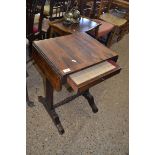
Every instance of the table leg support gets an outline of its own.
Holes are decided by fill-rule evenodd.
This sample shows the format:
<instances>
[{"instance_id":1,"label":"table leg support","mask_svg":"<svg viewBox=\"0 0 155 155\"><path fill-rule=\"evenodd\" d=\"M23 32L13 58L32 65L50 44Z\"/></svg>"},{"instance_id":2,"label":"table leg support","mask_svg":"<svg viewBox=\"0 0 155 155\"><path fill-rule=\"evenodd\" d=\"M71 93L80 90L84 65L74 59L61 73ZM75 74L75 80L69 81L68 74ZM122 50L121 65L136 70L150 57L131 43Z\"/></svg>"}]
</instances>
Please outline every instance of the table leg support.
<instances>
[{"instance_id":1,"label":"table leg support","mask_svg":"<svg viewBox=\"0 0 155 155\"><path fill-rule=\"evenodd\" d=\"M44 106L51 117L60 134L63 134L64 132L63 126L62 126L60 121L59 118L58 114L57 114L53 105L53 88L48 80L46 78L46 96L45 98L41 96L38 97L38 100L42 103L43 103Z\"/></svg>"},{"instance_id":2,"label":"table leg support","mask_svg":"<svg viewBox=\"0 0 155 155\"><path fill-rule=\"evenodd\" d=\"M53 91L54 91L52 86L48 80L46 78L46 96L45 98L41 96L38 97L39 102L43 103L44 106L47 111L51 117L54 123L58 130L58 131L61 135L65 132L63 127L61 123L58 115L55 110L56 107L60 107L59 106L69 102L70 101L81 95L83 95L87 100L94 113L98 112L98 109L94 101L94 97L90 94L89 89L80 94L75 95L68 98L67 98L59 103L58 103L54 105L53 102Z\"/></svg>"},{"instance_id":3,"label":"table leg support","mask_svg":"<svg viewBox=\"0 0 155 155\"><path fill-rule=\"evenodd\" d=\"M92 109L93 112L96 113L98 112L98 109L94 101L94 97L90 94L89 90L86 90L83 94L83 95L87 100L89 104Z\"/></svg>"},{"instance_id":4,"label":"table leg support","mask_svg":"<svg viewBox=\"0 0 155 155\"><path fill-rule=\"evenodd\" d=\"M61 135L65 132L61 123L59 119L58 115L54 109L50 112L50 115L54 123L58 130Z\"/></svg>"}]
</instances>

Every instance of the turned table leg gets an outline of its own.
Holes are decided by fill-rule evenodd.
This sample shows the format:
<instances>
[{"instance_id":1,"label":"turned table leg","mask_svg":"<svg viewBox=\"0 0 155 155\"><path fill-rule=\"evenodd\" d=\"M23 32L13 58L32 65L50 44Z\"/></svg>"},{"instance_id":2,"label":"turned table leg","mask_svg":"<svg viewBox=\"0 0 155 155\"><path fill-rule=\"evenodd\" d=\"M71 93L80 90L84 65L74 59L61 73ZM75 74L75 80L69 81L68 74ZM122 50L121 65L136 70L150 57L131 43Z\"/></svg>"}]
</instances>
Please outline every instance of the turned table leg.
<instances>
[{"instance_id":1,"label":"turned table leg","mask_svg":"<svg viewBox=\"0 0 155 155\"><path fill-rule=\"evenodd\" d=\"M46 95L44 99L42 96L39 96L38 98L40 102L42 102L47 111L51 117L60 134L63 134L64 132L63 126L62 126L60 121L59 118L58 114L57 114L53 105L53 90L54 92L53 88L48 80L46 78L46 87L45 91L46 89Z\"/></svg>"},{"instance_id":2,"label":"turned table leg","mask_svg":"<svg viewBox=\"0 0 155 155\"><path fill-rule=\"evenodd\" d=\"M92 109L92 110L94 113L98 112L98 109L94 101L94 97L90 94L89 89L87 90L83 93L83 95L87 100L89 104Z\"/></svg>"}]
</instances>

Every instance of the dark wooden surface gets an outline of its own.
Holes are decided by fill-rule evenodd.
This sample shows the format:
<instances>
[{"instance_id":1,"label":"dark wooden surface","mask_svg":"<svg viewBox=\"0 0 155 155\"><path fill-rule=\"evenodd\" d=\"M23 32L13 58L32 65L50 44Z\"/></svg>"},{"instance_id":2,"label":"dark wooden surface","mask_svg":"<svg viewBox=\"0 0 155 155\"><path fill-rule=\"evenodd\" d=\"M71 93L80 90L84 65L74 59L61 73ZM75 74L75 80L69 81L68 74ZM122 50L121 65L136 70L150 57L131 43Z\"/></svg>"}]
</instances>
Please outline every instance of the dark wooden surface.
<instances>
[{"instance_id":1,"label":"dark wooden surface","mask_svg":"<svg viewBox=\"0 0 155 155\"><path fill-rule=\"evenodd\" d=\"M55 72L57 74L62 78L67 75L73 73L91 66L109 59L117 59L118 55L116 53L109 49L87 34L85 33L75 33L70 35L54 38L43 40L38 41L34 41L33 47L34 46L36 52L38 52L41 56L47 63ZM70 71L65 73L63 70L68 69L69 67Z\"/></svg>"},{"instance_id":2,"label":"dark wooden surface","mask_svg":"<svg viewBox=\"0 0 155 155\"><path fill-rule=\"evenodd\" d=\"M78 24L74 24L67 26L66 27L63 23L63 20L60 20L56 22L52 22L48 24L53 28L56 28L61 30L67 33L71 33L82 32L87 32L92 30L100 26L100 23L98 23L88 18L82 17L81 16L80 22Z\"/></svg>"},{"instance_id":3,"label":"dark wooden surface","mask_svg":"<svg viewBox=\"0 0 155 155\"><path fill-rule=\"evenodd\" d=\"M42 55L38 53L35 49L33 49L33 53L32 54L33 58L38 66L39 68L45 76L49 81L54 89L58 91L60 91L62 87L61 77L57 73L54 69L54 67L51 67L42 56Z\"/></svg>"}]
</instances>

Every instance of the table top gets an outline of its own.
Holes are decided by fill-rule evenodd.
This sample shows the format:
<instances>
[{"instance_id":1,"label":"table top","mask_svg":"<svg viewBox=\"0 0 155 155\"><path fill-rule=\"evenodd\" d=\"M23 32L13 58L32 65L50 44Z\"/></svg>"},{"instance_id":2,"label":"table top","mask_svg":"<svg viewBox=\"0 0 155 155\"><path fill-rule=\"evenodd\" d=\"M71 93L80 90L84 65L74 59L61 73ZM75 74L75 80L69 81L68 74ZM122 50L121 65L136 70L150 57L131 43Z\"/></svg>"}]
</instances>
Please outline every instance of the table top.
<instances>
[{"instance_id":1,"label":"table top","mask_svg":"<svg viewBox=\"0 0 155 155\"><path fill-rule=\"evenodd\" d=\"M78 24L74 24L67 26L66 27L63 23L63 19L59 20L55 22L54 20L54 22L50 22L49 25L53 27L55 27L63 31L68 33L83 32L87 32L101 25L101 23L96 23L98 22L94 21L91 19L85 17L81 17L80 22Z\"/></svg>"},{"instance_id":2,"label":"table top","mask_svg":"<svg viewBox=\"0 0 155 155\"><path fill-rule=\"evenodd\" d=\"M109 49L92 37L85 33L75 33L70 35L53 38L43 40L35 41L34 41L33 45L36 50L46 61L53 69L57 71L58 74L62 77L86 68L112 58L116 58L117 60L118 55L110 49Z\"/></svg>"}]
</instances>

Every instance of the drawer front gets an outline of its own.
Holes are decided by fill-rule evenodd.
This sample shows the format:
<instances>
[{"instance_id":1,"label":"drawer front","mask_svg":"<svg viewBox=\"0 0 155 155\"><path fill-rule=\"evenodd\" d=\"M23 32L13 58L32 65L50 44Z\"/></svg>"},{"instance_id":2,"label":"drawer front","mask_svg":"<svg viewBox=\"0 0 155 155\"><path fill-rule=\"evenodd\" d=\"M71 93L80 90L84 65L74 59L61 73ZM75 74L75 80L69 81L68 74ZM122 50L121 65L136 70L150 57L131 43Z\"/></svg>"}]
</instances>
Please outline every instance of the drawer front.
<instances>
[{"instance_id":1,"label":"drawer front","mask_svg":"<svg viewBox=\"0 0 155 155\"><path fill-rule=\"evenodd\" d=\"M121 69L116 63L111 60L108 60L93 66L80 71L72 74L67 77L67 82L72 88L75 92L80 92L84 91L89 88L115 75L119 73Z\"/></svg>"}]
</instances>

